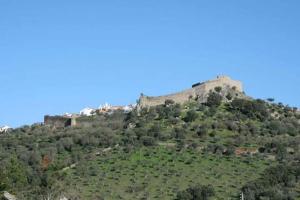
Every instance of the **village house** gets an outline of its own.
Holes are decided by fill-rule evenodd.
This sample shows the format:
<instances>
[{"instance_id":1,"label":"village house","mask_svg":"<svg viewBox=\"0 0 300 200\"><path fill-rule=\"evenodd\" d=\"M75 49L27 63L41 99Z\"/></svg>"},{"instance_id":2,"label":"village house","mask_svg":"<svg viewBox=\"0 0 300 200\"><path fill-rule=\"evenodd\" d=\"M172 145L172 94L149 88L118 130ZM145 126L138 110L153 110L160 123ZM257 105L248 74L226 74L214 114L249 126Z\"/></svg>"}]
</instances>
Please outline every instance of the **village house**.
<instances>
[{"instance_id":1,"label":"village house","mask_svg":"<svg viewBox=\"0 0 300 200\"><path fill-rule=\"evenodd\" d=\"M4 127L0 127L0 133L4 133L8 132L11 128L12 127L6 126L2 126Z\"/></svg>"},{"instance_id":2,"label":"village house","mask_svg":"<svg viewBox=\"0 0 300 200\"><path fill-rule=\"evenodd\" d=\"M83 116L91 116L96 114L96 110L91 108L87 108L89 107L85 108L84 109L80 111L80 115Z\"/></svg>"}]
</instances>

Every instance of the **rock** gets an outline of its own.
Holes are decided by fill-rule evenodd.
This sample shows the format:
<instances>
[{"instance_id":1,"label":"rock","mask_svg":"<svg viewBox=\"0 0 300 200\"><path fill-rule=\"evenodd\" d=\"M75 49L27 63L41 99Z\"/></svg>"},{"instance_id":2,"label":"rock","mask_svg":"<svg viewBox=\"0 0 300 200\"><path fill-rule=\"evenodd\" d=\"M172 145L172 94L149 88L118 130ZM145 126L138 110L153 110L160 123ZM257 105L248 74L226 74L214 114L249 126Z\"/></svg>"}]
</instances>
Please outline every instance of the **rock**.
<instances>
[{"instance_id":1,"label":"rock","mask_svg":"<svg viewBox=\"0 0 300 200\"><path fill-rule=\"evenodd\" d=\"M59 200L67 200L69 199L64 196L62 196L62 198L61 196Z\"/></svg>"},{"instance_id":2,"label":"rock","mask_svg":"<svg viewBox=\"0 0 300 200\"><path fill-rule=\"evenodd\" d=\"M292 154L296 153L295 152L295 150L293 148L289 147L287 147L286 151L287 149L287 153Z\"/></svg>"},{"instance_id":3,"label":"rock","mask_svg":"<svg viewBox=\"0 0 300 200\"><path fill-rule=\"evenodd\" d=\"M76 168L77 164L75 164L77 163L73 164L69 166L62 169L62 171L67 171L67 170Z\"/></svg>"},{"instance_id":4,"label":"rock","mask_svg":"<svg viewBox=\"0 0 300 200\"><path fill-rule=\"evenodd\" d=\"M17 200L17 198L13 195L9 193L6 191L5 191L3 195L5 200Z\"/></svg>"},{"instance_id":5,"label":"rock","mask_svg":"<svg viewBox=\"0 0 300 200\"><path fill-rule=\"evenodd\" d=\"M70 166L71 170L72 169L76 168L77 164L76 163L71 165Z\"/></svg>"},{"instance_id":6,"label":"rock","mask_svg":"<svg viewBox=\"0 0 300 200\"><path fill-rule=\"evenodd\" d=\"M135 128L136 126L137 125L133 123L129 123L128 128L131 129Z\"/></svg>"},{"instance_id":7,"label":"rock","mask_svg":"<svg viewBox=\"0 0 300 200\"><path fill-rule=\"evenodd\" d=\"M62 169L63 172L69 170L70 168L71 167L66 167Z\"/></svg>"},{"instance_id":8,"label":"rock","mask_svg":"<svg viewBox=\"0 0 300 200\"><path fill-rule=\"evenodd\" d=\"M107 153L113 149L110 147L108 148L106 148L102 150L103 153Z\"/></svg>"},{"instance_id":9,"label":"rock","mask_svg":"<svg viewBox=\"0 0 300 200\"><path fill-rule=\"evenodd\" d=\"M267 158L268 160L275 161L276 160L276 156L274 155L268 155Z\"/></svg>"}]
</instances>

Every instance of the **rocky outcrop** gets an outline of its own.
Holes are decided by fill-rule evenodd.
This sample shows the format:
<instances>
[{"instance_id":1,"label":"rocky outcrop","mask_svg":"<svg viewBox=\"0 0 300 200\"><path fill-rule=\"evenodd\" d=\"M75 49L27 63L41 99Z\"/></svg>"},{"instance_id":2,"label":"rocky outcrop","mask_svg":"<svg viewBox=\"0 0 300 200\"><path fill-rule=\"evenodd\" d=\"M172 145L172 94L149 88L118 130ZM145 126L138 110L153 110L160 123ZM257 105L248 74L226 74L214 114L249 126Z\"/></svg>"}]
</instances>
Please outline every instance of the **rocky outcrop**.
<instances>
[{"instance_id":1,"label":"rocky outcrop","mask_svg":"<svg viewBox=\"0 0 300 200\"><path fill-rule=\"evenodd\" d=\"M17 198L13 195L5 191L3 194L3 198L6 200L17 200Z\"/></svg>"},{"instance_id":2,"label":"rocky outcrop","mask_svg":"<svg viewBox=\"0 0 300 200\"><path fill-rule=\"evenodd\" d=\"M64 196L63 196L58 199L60 200L67 200L69 199Z\"/></svg>"}]
</instances>

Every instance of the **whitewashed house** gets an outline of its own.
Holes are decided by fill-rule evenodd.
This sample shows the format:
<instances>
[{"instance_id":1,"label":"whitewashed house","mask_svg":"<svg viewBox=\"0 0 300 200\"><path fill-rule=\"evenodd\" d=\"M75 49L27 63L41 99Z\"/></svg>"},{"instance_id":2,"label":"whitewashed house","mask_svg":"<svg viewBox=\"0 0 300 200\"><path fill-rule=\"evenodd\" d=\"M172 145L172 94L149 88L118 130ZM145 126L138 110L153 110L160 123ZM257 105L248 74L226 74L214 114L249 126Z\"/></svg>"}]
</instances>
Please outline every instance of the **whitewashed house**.
<instances>
[{"instance_id":1,"label":"whitewashed house","mask_svg":"<svg viewBox=\"0 0 300 200\"><path fill-rule=\"evenodd\" d=\"M0 133L5 133L10 129L12 128L8 126L2 126L4 127L0 127Z\"/></svg>"},{"instance_id":2,"label":"whitewashed house","mask_svg":"<svg viewBox=\"0 0 300 200\"><path fill-rule=\"evenodd\" d=\"M80 111L80 115L83 116L91 116L96 114L95 110L96 111L97 110L90 108L84 108L84 109Z\"/></svg>"},{"instance_id":3,"label":"whitewashed house","mask_svg":"<svg viewBox=\"0 0 300 200\"><path fill-rule=\"evenodd\" d=\"M111 109L112 106L110 104L106 103L104 104L99 106L99 110L103 111L107 111Z\"/></svg>"},{"instance_id":4,"label":"whitewashed house","mask_svg":"<svg viewBox=\"0 0 300 200\"><path fill-rule=\"evenodd\" d=\"M123 107L124 112L127 112L125 113L130 112L136 108L136 105L130 104L131 105L127 105Z\"/></svg>"},{"instance_id":5,"label":"whitewashed house","mask_svg":"<svg viewBox=\"0 0 300 200\"><path fill-rule=\"evenodd\" d=\"M66 113L62 116L68 117L72 117L74 115L70 113Z\"/></svg>"},{"instance_id":6,"label":"whitewashed house","mask_svg":"<svg viewBox=\"0 0 300 200\"><path fill-rule=\"evenodd\" d=\"M113 106L107 103L103 104L105 105L100 105L98 111L101 113L112 113L116 111L122 111L127 113L128 112L132 111L136 106L137 105L132 105L132 104L124 106Z\"/></svg>"}]
</instances>

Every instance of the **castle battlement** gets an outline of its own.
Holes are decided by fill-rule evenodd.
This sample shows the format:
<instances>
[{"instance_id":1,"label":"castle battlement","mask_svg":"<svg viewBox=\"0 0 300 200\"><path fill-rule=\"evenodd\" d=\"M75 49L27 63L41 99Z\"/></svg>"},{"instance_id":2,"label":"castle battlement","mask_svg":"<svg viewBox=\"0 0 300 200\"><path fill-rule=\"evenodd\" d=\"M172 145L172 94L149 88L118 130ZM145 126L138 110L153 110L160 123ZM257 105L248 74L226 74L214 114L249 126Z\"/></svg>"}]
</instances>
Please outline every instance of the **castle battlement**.
<instances>
[{"instance_id":1,"label":"castle battlement","mask_svg":"<svg viewBox=\"0 0 300 200\"><path fill-rule=\"evenodd\" d=\"M216 79L210 80L200 83L194 84L191 89L184 90L180 92L162 96L158 96L154 97L148 96L142 94L139 100L139 107L148 107L160 105L164 104L166 100L172 100L176 103L182 104L188 101L192 98L196 98L200 102L206 102L208 95L210 91L214 91L216 87L220 87L223 88L223 92L225 96L225 92L231 90L231 91L235 91L237 93L236 95L243 93L243 87L242 82L235 80L232 79L228 76L223 75L221 76L217 76L217 78Z\"/></svg>"}]
</instances>

